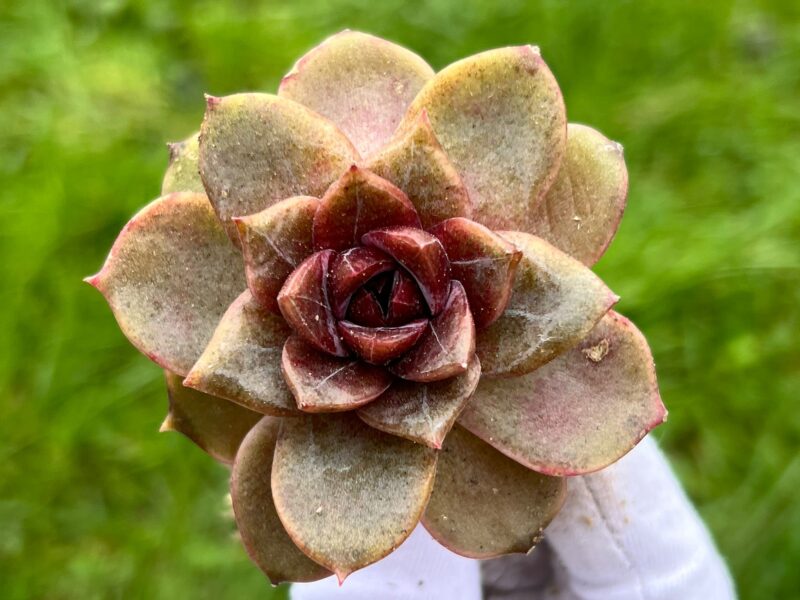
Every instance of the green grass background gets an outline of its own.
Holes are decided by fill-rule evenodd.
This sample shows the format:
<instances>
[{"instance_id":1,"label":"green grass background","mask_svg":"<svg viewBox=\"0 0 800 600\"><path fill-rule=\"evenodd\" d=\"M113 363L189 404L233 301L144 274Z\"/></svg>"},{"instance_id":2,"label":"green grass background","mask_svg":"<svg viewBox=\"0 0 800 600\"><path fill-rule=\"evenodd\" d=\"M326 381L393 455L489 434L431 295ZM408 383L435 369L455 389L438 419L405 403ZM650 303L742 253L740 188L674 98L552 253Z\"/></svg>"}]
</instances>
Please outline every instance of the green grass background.
<instances>
[{"instance_id":1,"label":"green grass background","mask_svg":"<svg viewBox=\"0 0 800 600\"><path fill-rule=\"evenodd\" d=\"M324 37L345 27L367 30L413 48L437 68L476 51L509 44L537 43L563 87L570 120L592 124L624 145L631 178L629 205L618 236L597 270L622 298L618 309L635 320L651 341L670 421L655 432L713 532L734 573L743 598L791 598L800 590L800 347L800 4L784 1L493 1L307 0L303 3L154 0L6 0L0 4L0 385L0 598L176 598L273 598L273 592L232 538L223 503L227 473L178 435L156 433L166 407L160 370L136 353L119 332L102 298L79 279L97 270L119 229L136 209L157 195L167 156L164 142L183 138L197 128L204 110L202 92L272 91L297 56Z\"/></svg>"}]
</instances>

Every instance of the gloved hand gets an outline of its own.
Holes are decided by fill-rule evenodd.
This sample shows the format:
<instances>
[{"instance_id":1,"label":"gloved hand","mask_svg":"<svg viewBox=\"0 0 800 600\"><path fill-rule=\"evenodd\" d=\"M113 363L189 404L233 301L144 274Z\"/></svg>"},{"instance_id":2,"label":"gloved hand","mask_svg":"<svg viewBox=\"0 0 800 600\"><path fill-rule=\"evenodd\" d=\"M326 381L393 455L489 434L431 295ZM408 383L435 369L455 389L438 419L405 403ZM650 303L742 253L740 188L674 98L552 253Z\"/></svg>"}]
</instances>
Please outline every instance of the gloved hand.
<instances>
[{"instance_id":1,"label":"gloved hand","mask_svg":"<svg viewBox=\"0 0 800 600\"><path fill-rule=\"evenodd\" d=\"M295 584L291 591L292 600L319 600L333 598L356 600L425 600L499 600L546 599L577 600L728 600L736 598L732 580L708 532L653 440L648 437L617 463L597 473L569 479L565 507L545 531L545 541L528 555L509 556L483 562L460 557L441 547L420 525L399 549L381 561L351 575L340 589L334 577L310 584Z\"/></svg>"}]
</instances>

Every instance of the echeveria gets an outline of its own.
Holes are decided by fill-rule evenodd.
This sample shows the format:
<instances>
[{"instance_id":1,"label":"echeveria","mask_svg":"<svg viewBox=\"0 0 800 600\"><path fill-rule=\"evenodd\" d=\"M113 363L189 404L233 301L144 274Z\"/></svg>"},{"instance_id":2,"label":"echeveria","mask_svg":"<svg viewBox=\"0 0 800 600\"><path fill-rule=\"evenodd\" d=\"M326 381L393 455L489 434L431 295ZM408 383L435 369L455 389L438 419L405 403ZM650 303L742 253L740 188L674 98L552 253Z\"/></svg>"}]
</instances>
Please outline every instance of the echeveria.
<instances>
[{"instance_id":1,"label":"echeveria","mask_svg":"<svg viewBox=\"0 0 800 600\"><path fill-rule=\"evenodd\" d=\"M125 226L100 273L87 280L105 295L126 337L166 371L171 409L162 429L181 431L219 461L233 463L232 496L237 525L248 554L273 582L313 580L335 573L340 579L394 551L420 521L441 544L468 557L489 557L530 550L563 502L567 476L589 473L616 461L665 418L648 344L628 320L610 310L618 299L590 269L612 239L625 206L628 179L620 146L589 127L567 123L562 94L536 47L492 49L435 72L412 52L370 35L343 31L300 58L275 95L253 92L208 100L200 133L172 146L161 197L147 206Z\"/></svg>"}]
</instances>

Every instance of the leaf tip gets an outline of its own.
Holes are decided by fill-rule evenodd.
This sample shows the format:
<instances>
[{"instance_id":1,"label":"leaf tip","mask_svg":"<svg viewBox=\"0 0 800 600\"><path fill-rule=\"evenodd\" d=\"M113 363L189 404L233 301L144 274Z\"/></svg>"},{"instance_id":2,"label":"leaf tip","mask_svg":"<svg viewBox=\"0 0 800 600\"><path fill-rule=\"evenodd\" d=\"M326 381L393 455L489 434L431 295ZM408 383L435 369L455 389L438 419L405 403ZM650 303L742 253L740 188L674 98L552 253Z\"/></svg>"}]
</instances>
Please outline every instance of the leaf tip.
<instances>
[{"instance_id":1,"label":"leaf tip","mask_svg":"<svg viewBox=\"0 0 800 600\"><path fill-rule=\"evenodd\" d=\"M204 96L206 104L208 110L212 110L218 106L221 102L221 98L206 93Z\"/></svg>"},{"instance_id":2,"label":"leaf tip","mask_svg":"<svg viewBox=\"0 0 800 600\"><path fill-rule=\"evenodd\" d=\"M88 276L82 279L82 281L97 289L102 292L101 287L100 289L102 270L94 275Z\"/></svg>"},{"instance_id":3,"label":"leaf tip","mask_svg":"<svg viewBox=\"0 0 800 600\"><path fill-rule=\"evenodd\" d=\"M338 583L338 584L340 588L343 584L346 578L349 576L350 572L348 571L342 571L334 570Z\"/></svg>"},{"instance_id":4,"label":"leaf tip","mask_svg":"<svg viewBox=\"0 0 800 600\"><path fill-rule=\"evenodd\" d=\"M172 412L170 410L166 416L159 428L159 432L162 433L167 432L176 431L176 429Z\"/></svg>"}]
</instances>

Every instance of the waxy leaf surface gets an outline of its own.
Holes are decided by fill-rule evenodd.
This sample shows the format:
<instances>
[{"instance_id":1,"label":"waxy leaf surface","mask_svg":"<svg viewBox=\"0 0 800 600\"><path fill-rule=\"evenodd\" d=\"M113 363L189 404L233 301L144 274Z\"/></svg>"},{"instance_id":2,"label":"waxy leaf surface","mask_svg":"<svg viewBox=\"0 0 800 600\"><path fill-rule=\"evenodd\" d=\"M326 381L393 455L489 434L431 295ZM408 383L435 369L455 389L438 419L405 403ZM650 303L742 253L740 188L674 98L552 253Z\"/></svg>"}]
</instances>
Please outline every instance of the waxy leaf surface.
<instances>
[{"instance_id":1,"label":"waxy leaf surface","mask_svg":"<svg viewBox=\"0 0 800 600\"><path fill-rule=\"evenodd\" d=\"M349 138L364 158L379 149L391 136L409 105L420 89L433 75L432 69L418 56L406 49L385 40L354 31L344 31L327 39L300 59L289 74L284 77L279 88L279 95L300 102L336 123Z\"/></svg>"},{"instance_id":2,"label":"waxy leaf surface","mask_svg":"<svg viewBox=\"0 0 800 600\"><path fill-rule=\"evenodd\" d=\"M312 253L312 224L314 215L319 205L319 199L307 196L296 196L282 201L260 212L249 216L233 218L238 231L245 263L245 270L248 286L254 297L260 304L272 312L279 313L277 296L287 277L302 261Z\"/></svg>"},{"instance_id":3,"label":"waxy leaf surface","mask_svg":"<svg viewBox=\"0 0 800 600\"><path fill-rule=\"evenodd\" d=\"M206 197L195 193L174 193L152 202L135 215L118 236L101 271L86 280L105 296L122 331L135 347L162 367L180 375L185 375L203 351L225 310L245 287L241 258L227 240Z\"/></svg>"},{"instance_id":4,"label":"waxy leaf surface","mask_svg":"<svg viewBox=\"0 0 800 600\"><path fill-rule=\"evenodd\" d=\"M399 379L375 401L358 410L358 416L371 426L383 431L438 449L476 388L480 377L480 362L474 355L466 372L445 380L429 383L418 383Z\"/></svg>"},{"instance_id":5,"label":"waxy leaf surface","mask_svg":"<svg viewBox=\"0 0 800 600\"><path fill-rule=\"evenodd\" d=\"M386 320L389 325L397 325L426 315L426 302L413 278L405 271L398 269L394 274L391 290L386 313Z\"/></svg>"},{"instance_id":6,"label":"waxy leaf surface","mask_svg":"<svg viewBox=\"0 0 800 600\"><path fill-rule=\"evenodd\" d=\"M361 358L370 364L383 365L405 353L418 341L427 328L428 321L424 319L419 319L399 326L389 327L366 327L347 321L339 321L338 326L339 332L347 345Z\"/></svg>"},{"instance_id":7,"label":"waxy leaf surface","mask_svg":"<svg viewBox=\"0 0 800 600\"><path fill-rule=\"evenodd\" d=\"M424 110L410 129L398 140L387 146L377 155L367 162L367 168L378 175L390 181L403 190L416 209L424 228L427 229L446 219L454 217L469 217L472 212L472 205L466 188L435 136L426 113Z\"/></svg>"},{"instance_id":8,"label":"waxy leaf surface","mask_svg":"<svg viewBox=\"0 0 800 600\"><path fill-rule=\"evenodd\" d=\"M425 109L438 140L466 186L474 206L472 218L494 229L517 229L530 232L535 230L535 209L557 174L565 149L566 135L566 118L562 95L555 79L535 47L521 46L487 51L461 60L443 69L420 91L400 125L401 132L411 129Z\"/></svg>"},{"instance_id":9,"label":"waxy leaf surface","mask_svg":"<svg viewBox=\"0 0 800 600\"><path fill-rule=\"evenodd\" d=\"M263 415L227 400L206 394L184 386L181 376L165 371L167 390L169 401L169 411L159 431L177 431L185 436L215 459L225 464L232 464L238 448L244 437Z\"/></svg>"},{"instance_id":10,"label":"waxy leaf surface","mask_svg":"<svg viewBox=\"0 0 800 600\"><path fill-rule=\"evenodd\" d=\"M467 557L485 559L512 553L528 553L541 539L543 530L557 513L565 500L566 486L563 478L546 476L528 469L508 458L461 427L455 426L447 437L439 456L434 490L422 519L425 528L443 545L454 552Z\"/></svg>"},{"instance_id":11,"label":"waxy leaf surface","mask_svg":"<svg viewBox=\"0 0 800 600\"><path fill-rule=\"evenodd\" d=\"M451 276L462 283L466 292L475 324L478 329L484 328L499 318L508 304L517 267L522 254L515 246L482 225L463 218L455 218L442 222L430 231L442 242L450 261Z\"/></svg>"},{"instance_id":12,"label":"waxy leaf surface","mask_svg":"<svg viewBox=\"0 0 800 600\"><path fill-rule=\"evenodd\" d=\"M234 243L238 245L239 239L231 218L244 216L259 212L284 199L298 195L321 196L328 187L357 157L355 149L333 123L293 101L267 94L247 93L218 98L210 97L201 130L199 152L200 173L210 200Z\"/></svg>"},{"instance_id":13,"label":"waxy leaf surface","mask_svg":"<svg viewBox=\"0 0 800 600\"><path fill-rule=\"evenodd\" d=\"M340 358L318 351L293 334L287 341L284 347L281 365L286 382L294 394L298 407L304 412L335 412L352 410L369 402L385 391L391 383L391 375L383 368L367 364L356 358Z\"/></svg>"},{"instance_id":14,"label":"waxy leaf surface","mask_svg":"<svg viewBox=\"0 0 800 600\"><path fill-rule=\"evenodd\" d=\"M318 349L335 356L346 356L348 352L343 343L336 327L336 322L329 300L328 278L329 266L334 254L333 250L326 250L314 254L306 259L287 279L278 296L278 304L284 317L298 335L308 343Z\"/></svg>"},{"instance_id":15,"label":"waxy leaf surface","mask_svg":"<svg viewBox=\"0 0 800 600\"><path fill-rule=\"evenodd\" d=\"M395 262L386 254L374 248L366 247L355 247L335 255L330 263L329 282L333 312L337 319L344 318L352 294L373 277L378 274L389 271L395 268Z\"/></svg>"},{"instance_id":16,"label":"waxy leaf surface","mask_svg":"<svg viewBox=\"0 0 800 600\"><path fill-rule=\"evenodd\" d=\"M251 559L268 577L273 585L285 582L304 582L313 581L329 576L330 572L310 559L298 549L286 532L276 512L271 489L271 475L275 448L281 420L265 416L245 438L236 457L231 478L231 498L237 526L244 546Z\"/></svg>"},{"instance_id":17,"label":"waxy leaf surface","mask_svg":"<svg viewBox=\"0 0 800 600\"><path fill-rule=\"evenodd\" d=\"M349 320L358 324L369 327L379 327L388 325L387 321L380 303L374 293L370 290L363 288L357 291L353 296L348 308L347 317Z\"/></svg>"},{"instance_id":18,"label":"waxy leaf surface","mask_svg":"<svg viewBox=\"0 0 800 600\"><path fill-rule=\"evenodd\" d=\"M583 338L618 299L597 276L581 263L537 237L521 232L499 232L522 252L523 256L518 266L509 303L502 315L489 327L478 332L476 351L481 361L484 374L495 376L516 376L530 372L576 344Z\"/></svg>"},{"instance_id":19,"label":"waxy leaf surface","mask_svg":"<svg viewBox=\"0 0 800 600\"><path fill-rule=\"evenodd\" d=\"M539 472L556 475L574 475L595 471L616 461L631 449L651 429L665 420L666 411L659 395L652 356L643 335L624 317L611 310L576 347L530 374L510 379L482 379L472 399L458 420L463 426L518 462Z\"/></svg>"},{"instance_id":20,"label":"waxy leaf surface","mask_svg":"<svg viewBox=\"0 0 800 600\"><path fill-rule=\"evenodd\" d=\"M418 382L431 382L449 378L466 371L475 351L475 328L465 291L460 282L452 281L447 303L441 313L430 320L426 331L420 341L391 368L392 372L405 379Z\"/></svg>"},{"instance_id":21,"label":"waxy leaf surface","mask_svg":"<svg viewBox=\"0 0 800 600\"><path fill-rule=\"evenodd\" d=\"M325 249L344 250L359 245L362 235L377 228L398 227L420 227L420 222L414 207L402 191L391 183L364 169L352 165L323 196L320 207L314 219L313 234L315 248L319 250Z\"/></svg>"},{"instance_id":22,"label":"waxy leaf surface","mask_svg":"<svg viewBox=\"0 0 800 600\"><path fill-rule=\"evenodd\" d=\"M222 318L207 347L184 381L184 385L217 396L231 400L255 411L272 415L290 415L298 412L292 395L285 383L281 373L280 364L282 349L290 330L282 318L267 311L256 302L249 291L245 291L230 307Z\"/></svg>"},{"instance_id":23,"label":"waxy leaf surface","mask_svg":"<svg viewBox=\"0 0 800 600\"><path fill-rule=\"evenodd\" d=\"M621 146L590 127L569 123L566 154L556 179L536 212L535 233L588 266L592 266L602 255L614 236L625 208L628 186L628 175Z\"/></svg>"},{"instance_id":24,"label":"waxy leaf surface","mask_svg":"<svg viewBox=\"0 0 800 600\"><path fill-rule=\"evenodd\" d=\"M435 472L436 452L424 446L371 428L352 413L285 419L276 447L272 477L272 488L278 513L291 538L310 558L336 573L341 582L349 573L375 562L390 553L408 537L416 525L429 497Z\"/></svg>"},{"instance_id":25,"label":"waxy leaf surface","mask_svg":"<svg viewBox=\"0 0 800 600\"><path fill-rule=\"evenodd\" d=\"M440 241L432 235L422 230L403 227L399 228L378 230L365 234L361 239L364 245L377 248L388 254L407 270L416 281L433 315L438 314L444 307L449 291L449 262L445 251Z\"/></svg>"}]
</instances>

